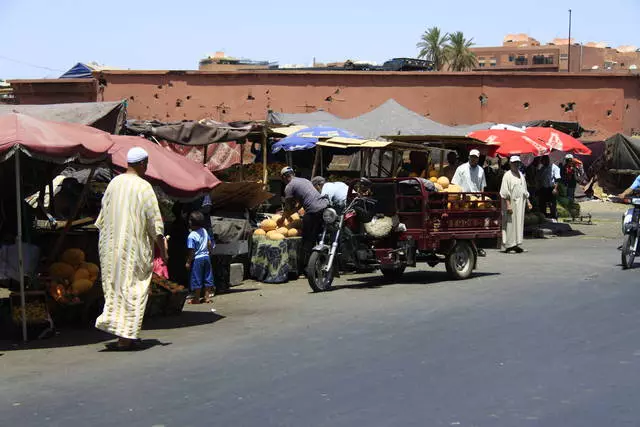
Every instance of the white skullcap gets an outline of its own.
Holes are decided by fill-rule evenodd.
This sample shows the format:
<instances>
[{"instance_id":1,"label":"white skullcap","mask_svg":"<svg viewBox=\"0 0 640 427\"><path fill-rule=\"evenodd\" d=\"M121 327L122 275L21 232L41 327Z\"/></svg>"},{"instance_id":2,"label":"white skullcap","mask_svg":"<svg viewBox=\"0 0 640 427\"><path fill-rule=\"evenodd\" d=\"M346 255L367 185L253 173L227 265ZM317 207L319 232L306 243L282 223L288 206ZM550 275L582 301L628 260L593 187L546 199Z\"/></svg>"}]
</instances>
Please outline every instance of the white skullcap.
<instances>
[{"instance_id":1,"label":"white skullcap","mask_svg":"<svg viewBox=\"0 0 640 427\"><path fill-rule=\"evenodd\" d=\"M575 157L571 154L566 154L565 159L572 159Z\"/></svg>"},{"instance_id":2,"label":"white skullcap","mask_svg":"<svg viewBox=\"0 0 640 427\"><path fill-rule=\"evenodd\" d=\"M138 163L146 159L149 157L147 152L143 149L139 147L132 147L128 152L127 156L127 160L128 164L133 164Z\"/></svg>"},{"instance_id":3,"label":"white skullcap","mask_svg":"<svg viewBox=\"0 0 640 427\"><path fill-rule=\"evenodd\" d=\"M521 162L521 160L520 156L516 155L514 155L510 157L510 162L512 163L517 162Z\"/></svg>"},{"instance_id":4,"label":"white skullcap","mask_svg":"<svg viewBox=\"0 0 640 427\"><path fill-rule=\"evenodd\" d=\"M479 150L475 149L473 149L469 152L469 156L474 156L479 157L480 155L480 154Z\"/></svg>"}]
</instances>

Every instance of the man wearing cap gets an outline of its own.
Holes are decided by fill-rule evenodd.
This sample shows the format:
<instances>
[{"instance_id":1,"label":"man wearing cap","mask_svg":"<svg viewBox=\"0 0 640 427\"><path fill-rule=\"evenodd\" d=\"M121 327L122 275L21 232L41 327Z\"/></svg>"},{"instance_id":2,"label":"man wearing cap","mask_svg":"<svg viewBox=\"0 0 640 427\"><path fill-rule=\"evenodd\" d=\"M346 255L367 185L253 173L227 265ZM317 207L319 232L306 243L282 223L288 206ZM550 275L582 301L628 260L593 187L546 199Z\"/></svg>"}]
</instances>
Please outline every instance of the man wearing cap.
<instances>
[{"instance_id":1,"label":"man wearing cap","mask_svg":"<svg viewBox=\"0 0 640 427\"><path fill-rule=\"evenodd\" d=\"M577 184L577 168L572 154L566 154L565 159L565 163L562 168L561 173L562 181L566 187L567 191L567 198L573 203L575 196L575 191Z\"/></svg>"},{"instance_id":2,"label":"man wearing cap","mask_svg":"<svg viewBox=\"0 0 640 427\"><path fill-rule=\"evenodd\" d=\"M102 209L95 223L99 230L99 248L105 304L103 312L96 320L96 328L116 335L119 339L114 348L118 350L134 350L142 324L147 301L153 266L153 254L154 244L159 250L163 261L167 260L163 223L156 196L150 183L143 179L148 165L148 154L143 148L135 147L129 150L127 158L128 166L126 173L117 176L109 183L102 200Z\"/></svg>"},{"instance_id":3,"label":"man wearing cap","mask_svg":"<svg viewBox=\"0 0 640 427\"><path fill-rule=\"evenodd\" d=\"M302 206L305 212L302 219L303 225L302 230L303 262L305 266L313 248L317 241L322 225L322 213L329 203L327 199L321 196L312 183L307 179L296 177L292 167L284 167L281 171L282 180L286 184L284 192L285 199L283 204L284 208L283 216L280 220L280 225L296 211L298 202Z\"/></svg>"},{"instance_id":4,"label":"man wearing cap","mask_svg":"<svg viewBox=\"0 0 640 427\"><path fill-rule=\"evenodd\" d=\"M456 170L451 183L460 186L464 192L483 192L486 187L486 178L483 168L479 166L479 158L480 154L477 149L474 149L469 152L469 161L459 166Z\"/></svg>"},{"instance_id":5,"label":"man wearing cap","mask_svg":"<svg viewBox=\"0 0 640 427\"><path fill-rule=\"evenodd\" d=\"M526 208L532 208L529 198L525 176L520 170L521 164L521 160L519 156L510 156L510 170L504 174L500 191L500 195L503 200L502 207L502 234L503 246L506 253L521 253L526 251L521 246L523 242L524 228L524 220Z\"/></svg>"},{"instance_id":6,"label":"man wearing cap","mask_svg":"<svg viewBox=\"0 0 640 427\"><path fill-rule=\"evenodd\" d=\"M549 156L546 155L541 158L541 167L537 171L535 176L536 190L536 194L538 198L538 208L540 212L546 216L547 205L550 209L550 218L555 220L557 217L557 204L556 197L558 193L558 185L561 178L560 168L551 162Z\"/></svg>"}]
</instances>

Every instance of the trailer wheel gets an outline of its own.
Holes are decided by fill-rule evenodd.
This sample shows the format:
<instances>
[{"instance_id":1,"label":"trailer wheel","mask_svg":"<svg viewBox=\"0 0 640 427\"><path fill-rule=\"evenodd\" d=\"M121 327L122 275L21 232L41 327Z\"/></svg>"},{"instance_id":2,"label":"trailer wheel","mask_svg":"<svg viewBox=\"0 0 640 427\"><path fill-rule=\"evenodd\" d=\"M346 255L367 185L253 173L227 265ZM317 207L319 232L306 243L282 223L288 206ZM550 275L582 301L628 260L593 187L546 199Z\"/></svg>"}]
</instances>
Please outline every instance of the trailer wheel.
<instances>
[{"instance_id":1,"label":"trailer wheel","mask_svg":"<svg viewBox=\"0 0 640 427\"><path fill-rule=\"evenodd\" d=\"M467 279L471 275L475 265L476 265L476 256L470 243L465 241L458 241L451 251L448 255L445 262L447 273L455 280L460 280Z\"/></svg>"}]
</instances>

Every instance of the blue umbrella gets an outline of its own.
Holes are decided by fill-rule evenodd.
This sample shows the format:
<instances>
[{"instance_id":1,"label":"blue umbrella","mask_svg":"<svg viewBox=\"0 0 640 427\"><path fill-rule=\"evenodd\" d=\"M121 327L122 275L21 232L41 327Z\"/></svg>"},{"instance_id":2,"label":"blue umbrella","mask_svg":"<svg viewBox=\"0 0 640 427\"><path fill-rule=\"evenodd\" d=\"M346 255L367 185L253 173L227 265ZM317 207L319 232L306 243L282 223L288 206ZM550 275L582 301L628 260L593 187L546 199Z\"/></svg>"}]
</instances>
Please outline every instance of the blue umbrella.
<instances>
[{"instance_id":1,"label":"blue umbrella","mask_svg":"<svg viewBox=\"0 0 640 427\"><path fill-rule=\"evenodd\" d=\"M279 141L272 146L272 152L275 153L281 150L290 151L304 150L314 148L319 139L327 139L335 137L341 137L361 139L361 137L349 131L338 128L322 126L318 126L314 127L308 127L295 132Z\"/></svg>"}]
</instances>

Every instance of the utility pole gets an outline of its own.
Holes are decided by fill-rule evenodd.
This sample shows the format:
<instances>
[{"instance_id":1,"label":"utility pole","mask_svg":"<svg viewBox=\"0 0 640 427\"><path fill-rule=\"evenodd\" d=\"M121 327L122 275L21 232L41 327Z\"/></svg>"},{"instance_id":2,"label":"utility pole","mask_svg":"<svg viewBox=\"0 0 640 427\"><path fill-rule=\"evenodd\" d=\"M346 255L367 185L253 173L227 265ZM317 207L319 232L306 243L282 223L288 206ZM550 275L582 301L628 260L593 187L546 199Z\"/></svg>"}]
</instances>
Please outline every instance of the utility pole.
<instances>
[{"instance_id":1,"label":"utility pole","mask_svg":"<svg viewBox=\"0 0 640 427\"><path fill-rule=\"evenodd\" d=\"M572 15L572 11L573 10L569 9L569 29L568 50L568 72L571 72L571 49L572 45L571 40L571 33Z\"/></svg>"}]
</instances>

